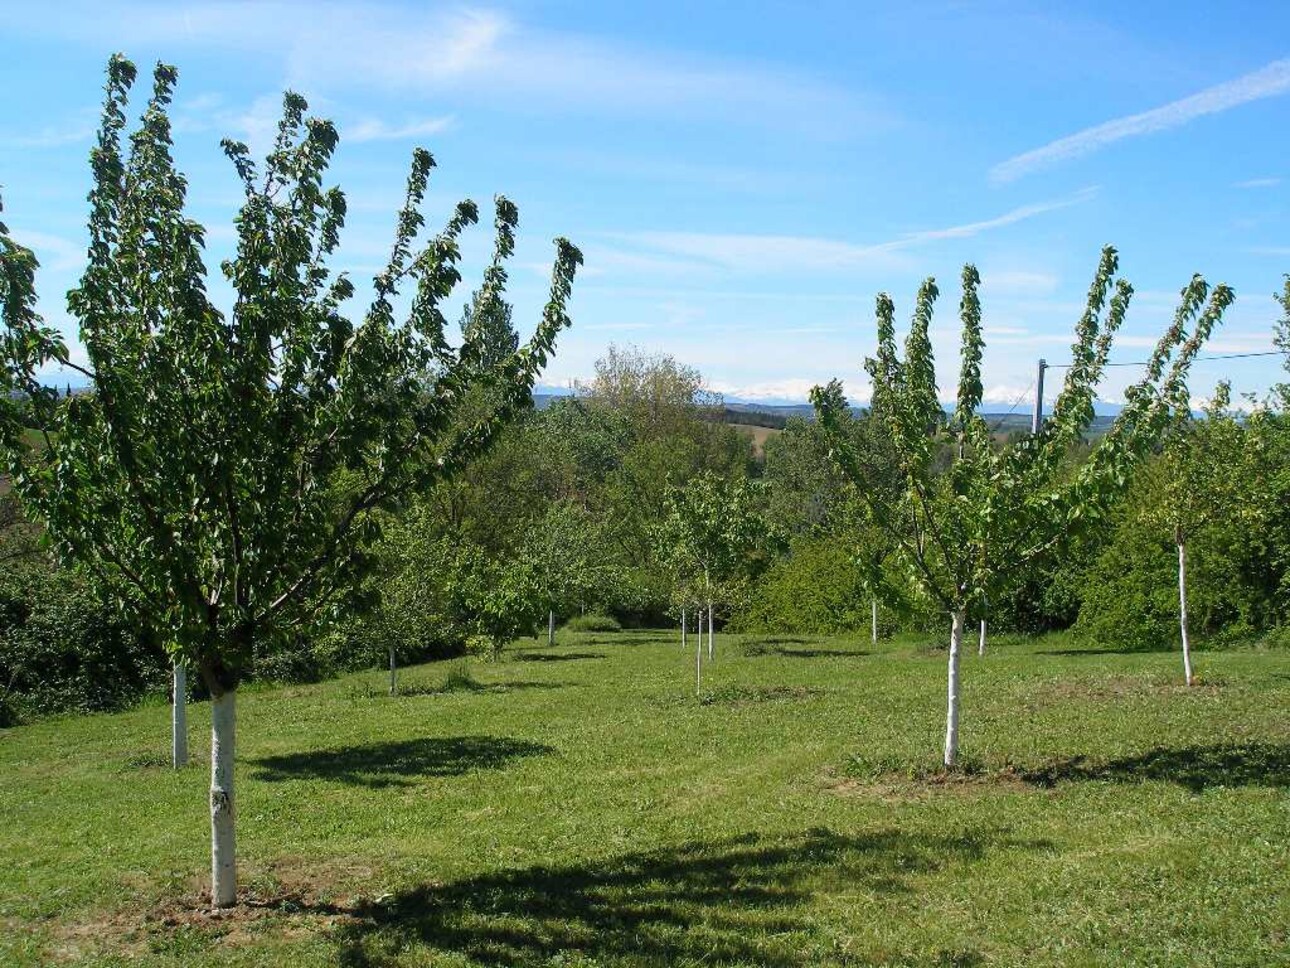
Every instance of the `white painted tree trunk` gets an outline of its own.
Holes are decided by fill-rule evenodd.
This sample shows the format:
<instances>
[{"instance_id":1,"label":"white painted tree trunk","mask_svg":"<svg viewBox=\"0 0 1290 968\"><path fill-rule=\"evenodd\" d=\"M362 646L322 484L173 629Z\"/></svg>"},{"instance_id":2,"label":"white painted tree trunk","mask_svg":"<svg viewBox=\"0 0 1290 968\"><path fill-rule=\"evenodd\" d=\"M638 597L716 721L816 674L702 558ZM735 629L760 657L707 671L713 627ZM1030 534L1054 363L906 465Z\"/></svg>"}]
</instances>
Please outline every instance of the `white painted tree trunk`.
<instances>
[{"instance_id":1,"label":"white painted tree trunk","mask_svg":"<svg viewBox=\"0 0 1290 968\"><path fill-rule=\"evenodd\" d=\"M548 646L552 646L554 643L554 635L555 623L553 610L549 610L548 619Z\"/></svg>"},{"instance_id":2,"label":"white painted tree trunk","mask_svg":"<svg viewBox=\"0 0 1290 968\"><path fill-rule=\"evenodd\" d=\"M172 738L172 766L177 769L188 765L188 733L186 709L187 692L186 679L186 668L182 660L176 659L173 664Z\"/></svg>"},{"instance_id":3,"label":"white painted tree trunk","mask_svg":"<svg viewBox=\"0 0 1290 968\"><path fill-rule=\"evenodd\" d=\"M979 640L978 651L978 656L984 656L986 648L987 630L987 620L983 617L980 622Z\"/></svg>"},{"instance_id":4,"label":"white painted tree trunk","mask_svg":"<svg viewBox=\"0 0 1290 968\"><path fill-rule=\"evenodd\" d=\"M391 697L397 695L397 671L395 651L394 646L390 644L388 653L389 663L389 693Z\"/></svg>"},{"instance_id":5,"label":"white painted tree trunk","mask_svg":"<svg viewBox=\"0 0 1290 968\"><path fill-rule=\"evenodd\" d=\"M210 805L212 843L212 905L217 908L232 907L236 902L234 765L236 710L236 689L212 697L211 770Z\"/></svg>"},{"instance_id":6,"label":"white painted tree trunk","mask_svg":"<svg viewBox=\"0 0 1290 968\"><path fill-rule=\"evenodd\" d=\"M701 609L698 613L698 634L696 638L696 697L701 696L701 674L702 662L703 640L702 630L703 626L703 614Z\"/></svg>"},{"instance_id":7,"label":"white painted tree trunk","mask_svg":"<svg viewBox=\"0 0 1290 968\"><path fill-rule=\"evenodd\" d=\"M681 647L684 652L688 644L687 625L687 610L683 607L681 614Z\"/></svg>"},{"instance_id":8,"label":"white painted tree trunk","mask_svg":"<svg viewBox=\"0 0 1290 968\"><path fill-rule=\"evenodd\" d=\"M871 612L872 616L871 627L871 643L876 646L878 642L878 603L875 596L871 603Z\"/></svg>"},{"instance_id":9,"label":"white painted tree trunk","mask_svg":"<svg viewBox=\"0 0 1290 968\"><path fill-rule=\"evenodd\" d=\"M954 767L957 759L959 740L960 694L960 661L965 619L965 610L961 608L952 613L952 625L948 666L947 701L947 719L944 755L944 765L948 768Z\"/></svg>"},{"instance_id":10,"label":"white painted tree trunk","mask_svg":"<svg viewBox=\"0 0 1290 968\"><path fill-rule=\"evenodd\" d=\"M709 600L707 613L708 633L708 659L713 660L715 648L714 642L713 619L713 609L712 602Z\"/></svg>"},{"instance_id":11,"label":"white painted tree trunk","mask_svg":"<svg viewBox=\"0 0 1290 968\"><path fill-rule=\"evenodd\" d=\"M1193 682L1193 670L1192 666L1188 625L1187 610L1186 577L1186 548L1185 541L1179 541L1177 545L1178 553L1178 581L1180 605L1179 617L1185 679L1186 685L1191 686Z\"/></svg>"}]
</instances>

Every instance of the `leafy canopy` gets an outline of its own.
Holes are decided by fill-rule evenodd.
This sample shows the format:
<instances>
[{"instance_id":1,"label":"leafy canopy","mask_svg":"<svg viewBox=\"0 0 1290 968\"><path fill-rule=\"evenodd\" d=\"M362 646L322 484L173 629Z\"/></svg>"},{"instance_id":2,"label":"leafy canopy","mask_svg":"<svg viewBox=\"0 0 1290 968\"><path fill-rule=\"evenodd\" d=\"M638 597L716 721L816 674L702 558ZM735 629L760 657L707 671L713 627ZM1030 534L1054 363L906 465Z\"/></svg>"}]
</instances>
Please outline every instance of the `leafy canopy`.
<instances>
[{"instance_id":1,"label":"leafy canopy","mask_svg":"<svg viewBox=\"0 0 1290 968\"><path fill-rule=\"evenodd\" d=\"M488 448L502 427L531 402L532 386L569 319L565 309L581 254L570 242L558 238L550 296L537 329L524 346L499 352L486 342L497 326L472 326L459 347L450 345L441 308L459 281L459 236L480 217L474 202L460 202L439 232L418 244L425 221L420 209L434 162L428 151L415 151L388 264L374 280L374 297L361 319L345 313L356 287L329 267L346 218L346 197L323 181L339 137L331 122L307 116L305 99L288 92L273 148L259 165L241 142L222 143L245 195L236 223L236 254L219 267L235 294L232 305L218 309L207 294L203 226L185 216L186 180L173 164L168 109L178 74L165 64L156 67L152 94L137 129L125 139L127 101L137 70L118 55L109 64L102 124L92 155L88 266L68 301L89 360L84 368L71 359L64 339L35 313L34 256L0 228L0 290L4 329L0 352L0 439L9 470L26 507L44 521L56 548L166 632L174 647L197 665L216 694L235 687L250 663L253 641L305 620L344 594L365 564L364 546L379 529L377 512L457 471ZM513 253L518 212L501 196L496 201L494 255L472 300L474 318L503 319L507 259ZM59 407L38 374L53 362L82 372L94 389ZM491 388L489 410L462 420L462 405L480 385ZM23 435L25 421L39 429L44 446L29 446ZM23 420L16 396L26 399L31 419Z\"/></svg>"},{"instance_id":2,"label":"leafy canopy","mask_svg":"<svg viewBox=\"0 0 1290 968\"><path fill-rule=\"evenodd\" d=\"M1126 483L1132 466L1161 435L1174 411L1187 399L1186 376L1193 360L1234 296L1224 284L1212 290L1196 275L1184 290L1172 325L1161 338L1140 381L1126 392L1127 404L1112 427L1077 468L1071 469L1068 457L1094 418L1093 398L1134 291L1127 281L1115 278L1119 260L1113 247L1105 248L1071 347L1071 362L1050 419L1039 433L1008 447L997 446L979 409L982 401L981 365L984 351L978 272L971 264L962 271L960 371L954 409L948 416L940 404L929 331L938 290L931 278L920 288L902 359L897 350L893 301L884 293L877 298L878 349L864 364L873 385L872 412L884 429L895 456L899 485L892 491L866 486L867 470L846 429L847 404L838 380L812 390L812 399L841 471L860 489L871 521L887 533L915 580L932 599L953 613L1014 576L1023 565L1055 549L1078 529L1102 517Z\"/></svg>"}]
</instances>

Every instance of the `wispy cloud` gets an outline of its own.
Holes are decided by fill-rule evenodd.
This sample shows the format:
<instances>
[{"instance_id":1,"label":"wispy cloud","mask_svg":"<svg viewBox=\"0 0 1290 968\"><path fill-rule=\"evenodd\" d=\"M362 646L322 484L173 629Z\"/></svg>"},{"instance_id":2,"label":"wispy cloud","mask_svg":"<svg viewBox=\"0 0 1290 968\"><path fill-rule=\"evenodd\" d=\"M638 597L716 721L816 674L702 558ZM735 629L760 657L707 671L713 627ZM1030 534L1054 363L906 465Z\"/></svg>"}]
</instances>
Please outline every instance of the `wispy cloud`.
<instances>
[{"instance_id":1,"label":"wispy cloud","mask_svg":"<svg viewBox=\"0 0 1290 968\"><path fill-rule=\"evenodd\" d=\"M806 236L649 231L630 233L611 233L610 237L657 252L698 260L705 264L726 269L757 273L854 269L860 267L903 268L907 263L903 250L938 241L969 238L1091 200L1097 193L1097 187L1090 187L1065 198L1021 206L992 218L953 226L909 232L893 240L869 244Z\"/></svg>"},{"instance_id":2,"label":"wispy cloud","mask_svg":"<svg viewBox=\"0 0 1290 968\"><path fill-rule=\"evenodd\" d=\"M1282 179L1278 177L1263 177L1259 178L1254 178L1234 183L1233 187L1240 189L1254 189L1275 187L1281 184Z\"/></svg>"},{"instance_id":3,"label":"wispy cloud","mask_svg":"<svg viewBox=\"0 0 1290 968\"><path fill-rule=\"evenodd\" d=\"M9 147L24 149L37 149L59 147L88 141L92 138L95 128L89 123L75 122L60 126L47 126L34 133L5 136L0 142Z\"/></svg>"},{"instance_id":4,"label":"wispy cloud","mask_svg":"<svg viewBox=\"0 0 1290 968\"><path fill-rule=\"evenodd\" d=\"M456 120L452 115L411 122L400 125L391 125L379 119L368 118L348 125L343 128L343 140L356 143L397 140L409 140L429 136L443 132L452 126Z\"/></svg>"},{"instance_id":5,"label":"wispy cloud","mask_svg":"<svg viewBox=\"0 0 1290 968\"><path fill-rule=\"evenodd\" d=\"M1201 117L1226 111L1246 103L1290 92L1290 58L1271 63L1260 69L1151 110L1115 119L1080 131L1008 159L994 166L990 172L991 179L998 183L1014 181L1035 171L1092 153L1116 141L1179 127Z\"/></svg>"},{"instance_id":6,"label":"wispy cloud","mask_svg":"<svg viewBox=\"0 0 1290 968\"><path fill-rule=\"evenodd\" d=\"M86 247L63 237L39 231L30 230L14 225L12 229L12 235L18 242L34 252L43 269L60 272L76 269L84 265L86 258Z\"/></svg>"},{"instance_id":7,"label":"wispy cloud","mask_svg":"<svg viewBox=\"0 0 1290 968\"><path fill-rule=\"evenodd\" d=\"M892 123L892 113L873 96L848 90L793 69L643 46L570 31L541 30L496 10L293 0L199 2L176 6L136 1L107 10L83 0L53 19L20 9L10 19L30 32L68 37L97 45L113 44L136 48L232 50L286 64L288 83L324 93L361 87L399 95L501 104L511 110L567 114L579 112L656 115L752 124L834 138Z\"/></svg>"}]
</instances>

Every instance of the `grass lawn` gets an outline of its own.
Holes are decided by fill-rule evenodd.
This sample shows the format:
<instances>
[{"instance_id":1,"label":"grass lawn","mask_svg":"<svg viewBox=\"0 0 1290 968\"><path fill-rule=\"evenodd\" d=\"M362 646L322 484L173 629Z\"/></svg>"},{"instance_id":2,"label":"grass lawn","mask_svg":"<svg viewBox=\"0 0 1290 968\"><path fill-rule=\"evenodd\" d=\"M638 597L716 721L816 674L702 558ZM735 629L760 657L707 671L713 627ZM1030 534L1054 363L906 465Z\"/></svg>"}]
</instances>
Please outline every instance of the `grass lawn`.
<instances>
[{"instance_id":1,"label":"grass lawn","mask_svg":"<svg viewBox=\"0 0 1290 968\"><path fill-rule=\"evenodd\" d=\"M206 705L191 709L196 766L176 773L165 767L169 712L162 706L0 730L0 963L231 965L1290 965L1290 652L1199 652L1200 685L1186 690L1176 655L1080 651L1064 638L998 641L986 658L964 657L964 774L948 779L935 773L943 730L944 658L930 643L909 639L871 650L866 640L719 636L702 703L694 698L693 663L669 632L566 636L553 650L528 640L445 691L450 663L405 670L405 696L388 698L379 671L312 686L245 690L239 702L238 843L245 905L223 917L202 911L208 868Z\"/></svg>"}]
</instances>

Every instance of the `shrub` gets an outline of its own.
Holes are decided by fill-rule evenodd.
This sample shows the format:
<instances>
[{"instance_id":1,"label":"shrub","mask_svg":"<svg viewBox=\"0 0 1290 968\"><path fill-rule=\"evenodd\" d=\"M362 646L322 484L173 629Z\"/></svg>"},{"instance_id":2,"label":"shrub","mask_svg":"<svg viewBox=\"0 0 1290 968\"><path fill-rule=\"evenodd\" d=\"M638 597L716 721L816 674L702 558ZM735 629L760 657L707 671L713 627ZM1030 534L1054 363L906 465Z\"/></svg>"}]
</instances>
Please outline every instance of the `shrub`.
<instances>
[{"instance_id":1,"label":"shrub","mask_svg":"<svg viewBox=\"0 0 1290 968\"><path fill-rule=\"evenodd\" d=\"M563 628L568 631L590 633L613 633L622 631L622 625L617 619L609 615L591 613L572 617L564 624Z\"/></svg>"},{"instance_id":2,"label":"shrub","mask_svg":"<svg viewBox=\"0 0 1290 968\"><path fill-rule=\"evenodd\" d=\"M169 662L163 648L94 595L84 581L70 571L52 569L39 561L0 572L0 726L11 725L31 716L68 712L110 711L125 708L152 691L163 695L167 687Z\"/></svg>"}]
</instances>

